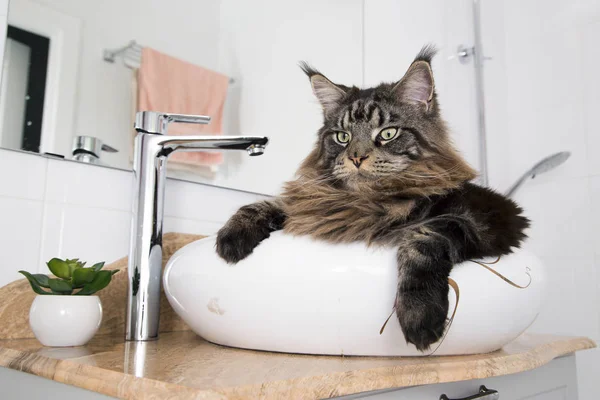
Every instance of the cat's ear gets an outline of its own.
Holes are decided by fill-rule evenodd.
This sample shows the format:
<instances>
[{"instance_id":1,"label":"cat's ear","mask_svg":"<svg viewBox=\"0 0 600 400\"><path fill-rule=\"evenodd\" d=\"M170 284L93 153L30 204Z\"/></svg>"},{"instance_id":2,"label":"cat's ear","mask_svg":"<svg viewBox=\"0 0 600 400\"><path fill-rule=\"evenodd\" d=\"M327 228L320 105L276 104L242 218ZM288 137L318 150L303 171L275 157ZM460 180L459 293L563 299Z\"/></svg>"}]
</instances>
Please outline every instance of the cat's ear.
<instances>
[{"instance_id":1,"label":"cat's ear","mask_svg":"<svg viewBox=\"0 0 600 400\"><path fill-rule=\"evenodd\" d=\"M435 87L433 73L431 67L431 60L437 51L431 46L425 46L420 52L415 59L404 76L394 87L394 91L398 99L402 102L411 103L421 105L428 111L432 109L435 96Z\"/></svg>"},{"instance_id":2,"label":"cat's ear","mask_svg":"<svg viewBox=\"0 0 600 400\"><path fill-rule=\"evenodd\" d=\"M314 93L323 108L323 109L326 114L338 106L346 93L343 87L337 85L332 82L322 74L303 61L300 66L310 79L311 85Z\"/></svg>"}]
</instances>

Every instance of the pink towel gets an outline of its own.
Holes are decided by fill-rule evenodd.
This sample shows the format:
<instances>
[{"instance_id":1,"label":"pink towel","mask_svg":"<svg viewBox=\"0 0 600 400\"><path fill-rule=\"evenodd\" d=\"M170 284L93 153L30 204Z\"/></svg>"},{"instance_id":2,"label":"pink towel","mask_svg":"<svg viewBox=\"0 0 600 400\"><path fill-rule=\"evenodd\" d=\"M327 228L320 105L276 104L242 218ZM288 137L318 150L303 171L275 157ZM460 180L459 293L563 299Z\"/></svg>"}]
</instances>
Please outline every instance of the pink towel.
<instances>
[{"instance_id":1,"label":"pink towel","mask_svg":"<svg viewBox=\"0 0 600 400\"><path fill-rule=\"evenodd\" d=\"M153 111L183 114L208 115L212 118L210 124L206 125L184 124L170 124L168 131L168 135L222 134L223 111L229 80L227 76L172 57L149 48L144 48L142 54L142 60L138 75L138 82L137 111ZM215 165L223 162L223 154L215 152L184 152L173 154L169 159L177 162L190 165Z\"/></svg>"}]
</instances>

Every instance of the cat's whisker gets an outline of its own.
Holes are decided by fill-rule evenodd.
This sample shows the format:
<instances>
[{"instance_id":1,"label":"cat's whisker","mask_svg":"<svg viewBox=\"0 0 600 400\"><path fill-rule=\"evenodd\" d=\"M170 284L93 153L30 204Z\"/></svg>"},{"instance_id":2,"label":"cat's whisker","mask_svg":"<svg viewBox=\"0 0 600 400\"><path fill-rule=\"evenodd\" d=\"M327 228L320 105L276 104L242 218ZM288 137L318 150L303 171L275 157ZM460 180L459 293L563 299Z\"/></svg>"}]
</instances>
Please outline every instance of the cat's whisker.
<instances>
[{"instance_id":1,"label":"cat's whisker","mask_svg":"<svg viewBox=\"0 0 600 400\"><path fill-rule=\"evenodd\" d=\"M442 170L435 174L431 173L414 173L407 171L402 171L402 175L408 177L415 179L430 179L432 178L437 179L451 176L452 172L456 171L460 167L455 165L455 166L446 170Z\"/></svg>"},{"instance_id":2,"label":"cat's whisker","mask_svg":"<svg viewBox=\"0 0 600 400\"><path fill-rule=\"evenodd\" d=\"M230 263L243 259L273 231L283 229L289 234L310 236L316 239L336 243L362 242L369 246L395 246L397 253L399 282L395 308L406 312L395 313L405 333L405 339L423 349L433 344L440 331L447 332L451 326L441 323L448 314L447 304L440 300L447 295L447 278L453 266L463 260L465 252L503 254L522 243L528 223L517 205L500 195L469 182L477 175L453 147L436 104L431 68L422 67L431 60L432 52L426 47L418 57L419 62L410 67L412 72L393 87L402 88L408 81L411 91L402 90L390 96L391 85L384 85L360 92L357 96L343 96L348 87L336 85L323 77L316 79L317 71L304 66L324 111L325 120L315 147L298 170L296 179L287 183L281 196L276 199L259 202L239 210L218 234L217 252ZM423 112L430 112L431 118L405 103L416 101ZM398 99L408 93L412 94L404 103ZM409 286L420 290L402 293ZM411 296L409 302L403 302L404 295ZM434 275L422 272L435 270Z\"/></svg>"},{"instance_id":3,"label":"cat's whisker","mask_svg":"<svg viewBox=\"0 0 600 400\"><path fill-rule=\"evenodd\" d=\"M320 178L313 178L303 175L298 178L297 182L301 182L300 189L308 185L320 185L324 184L329 186L333 183L338 180L336 177L331 174L327 174Z\"/></svg>"}]
</instances>

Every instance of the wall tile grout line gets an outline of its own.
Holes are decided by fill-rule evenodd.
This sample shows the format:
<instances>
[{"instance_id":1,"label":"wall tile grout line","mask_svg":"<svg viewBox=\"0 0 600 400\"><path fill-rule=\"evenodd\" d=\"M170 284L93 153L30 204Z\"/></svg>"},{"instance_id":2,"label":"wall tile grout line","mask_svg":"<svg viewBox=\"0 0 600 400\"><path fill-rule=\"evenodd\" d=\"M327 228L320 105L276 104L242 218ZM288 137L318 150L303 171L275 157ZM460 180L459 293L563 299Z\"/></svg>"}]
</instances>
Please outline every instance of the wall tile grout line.
<instances>
[{"instance_id":1,"label":"wall tile grout line","mask_svg":"<svg viewBox=\"0 0 600 400\"><path fill-rule=\"evenodd\" d=\"M42 260L43 255L47 240L46 233L46 227L48 215L47 210L47 198L48 184L49 164L47 159L45 160L44 181L44 185L42 205L42 216L41 223L39 228L40 232L40 245L38 251L38 264L37 269L40 273L44 271L42 267L44 264L44 260ZM60 230L62 232L62 225Z\"/></svg>"},{"instance_id":2,"label":"wall tile grout line","mask_svg":"<svg viewBox=\"0 0 600 400\"><path fill-rule=\"evenodd\" d=\"M33 202L44 203L44 200L42 199L37 199L29 197L19 196L13 196L5 194L0 194L0 198L3 198L15 200L29 201Z\"/></svg>"}]
</instances>

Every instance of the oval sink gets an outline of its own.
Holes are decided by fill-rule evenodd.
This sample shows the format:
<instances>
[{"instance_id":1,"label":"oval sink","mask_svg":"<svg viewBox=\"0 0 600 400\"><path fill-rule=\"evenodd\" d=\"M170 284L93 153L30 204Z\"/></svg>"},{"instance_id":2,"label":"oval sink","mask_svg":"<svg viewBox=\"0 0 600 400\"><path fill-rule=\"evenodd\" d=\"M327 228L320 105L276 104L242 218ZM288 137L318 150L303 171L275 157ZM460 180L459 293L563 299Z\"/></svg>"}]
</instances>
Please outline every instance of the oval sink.
<instances>
[{"instance_id":1,"label":"oval sink","mask_svg":"<svg viewBox=\"0 0 600 400\"><path fill-rule=\"evenodd\" d=\"M361 243L334 245L314 240L309 237L296 237L276 232L255 249L249 257L235 265L226 264L215 252L215 236L206 238L190 244L179 250L168 263L164 275L164 289L173 308L196 333L211 342L233 347L290 353L377 356L419 356L432 354L439 355L484 353L497 350L517 337L534 321L541 307L545 281L543 268L538 258L526 251L520 250L499 260L468 261L454 267L451 276L459 291L458 305L455 289L449 291L450 308L448 318L455 314L446 331L446 336L425 353L406 343L395 314L389 321L380 335L381 329L392 311L395 297L397 276L396 251L391 248L370 248Z\"/></svg>"}]
</instances>

